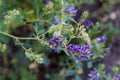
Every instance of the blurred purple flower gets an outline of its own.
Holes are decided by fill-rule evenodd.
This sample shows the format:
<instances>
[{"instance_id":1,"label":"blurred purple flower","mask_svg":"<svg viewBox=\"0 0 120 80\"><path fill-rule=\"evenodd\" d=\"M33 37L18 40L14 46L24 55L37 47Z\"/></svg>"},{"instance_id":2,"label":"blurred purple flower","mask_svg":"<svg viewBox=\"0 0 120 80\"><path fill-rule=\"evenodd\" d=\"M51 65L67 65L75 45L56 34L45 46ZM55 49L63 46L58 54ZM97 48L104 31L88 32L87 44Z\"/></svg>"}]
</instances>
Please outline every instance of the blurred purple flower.
<instances>
[{"instance_id":1,"label":"blurred purple flower","mask_svg":"<svg viewBox=\"0 0 120 80\"><path fill-rule=\"evenodd\" d=\"M105 35L98 37L95 39L99 42L105 42L107 39Z\"/></svg>"},{"instance_id":2,"label":"blurred purple flower","mask_svg":"<svg viewBox=\"0 0 120 80\"><path fill-rule=\"evenodd\" d=\"M58 22L55 17L55 14L52 19L52 23L55 25L59 24L58 23Z\"/></svg>"},{"instance_id":3,"label":"blurred purple flower","mask_svg":"<svg viewBox=\"0 0 120 80\"><path fill-rule=\"evenodd\" d=\"M49 0L42 0L42 3L47 4L48 4Z\"/></svg>"},{"instance_id":4,"label":"blurred purple flower","mask_svg":"<svg viewBox=\"0 0 120 80\"><path fill-rule=\"evenodd\" d=\"M115 80L120 80L120 74L117 74L114 76Z\"/></svg>"},{"instance_id":5,"label":"blurred purple flower","mask_svg":"<svg viewBox=\"0 0 120 80\"><path fill-rule=\"evenodd\" d=\"M92 21L87 19L86 21L82 22L82 25L86 26L90 26L89 27L94 25Z\"/></svg>"},{"instance_id":6,"label":"blurred purple flower","mask_svg":"<svg viewBox=\"0 0 120 80\"><path fill-rule=\"evenodd\" d=\"M66 13L76 15L77 11L77 9L74 9L76 8L69 5L68 6L64 11Z\"/></svg>"},{"instance_id":7,"label":"blurred purple flower","mask_svg":"<svg viewBox=\"0 0 120 80\"><path fill-rule=\"evenodd\" d=\"M61 37L59 35L58 37L54 37L50 39L48 43L50 43L48 44L53 46L53 49L56 53L58 48L60 46L62 46L62 44Z\"/></svg>"},{"instance_id":8,"label":"blurred purple flower","mask_svg":"<svg viewBox=\"0 0 120 80\"><path fill-rule=\"evenodd\" d=\"M99 73L95 71L91 71L88 75L90 78L90 80L96 80L94 79L99 78L100 74Z\"/></svg>"},{"instance_id":9,"label":"blurred purple flower","mask_svg":"<svg viewBox=\"0 0 120 80\"><path fill-rule=\"evenodd\" d=\"M72 44L68 44L70 45L67 45L67 55L70 55L71 51L72 52L74 59L78 59L82 60L84 58L89 59L90 57L93 53L93 52L89 50L90 48L88 45L80 46Z\"/></svg>"},{"instance_id":10,"label":"blurred purple flower","mask_svg":"<svg viewBox=\"0 0 120 80\"><path fill-rule=\"evenodd\" d=\"M80 2L80 0L76 0L79 2Z\"/></svg>"},{"instance_id":11,"label":"blurred purple flower","mask_svg":"<svg viewBox=\"0 0 120 80\"><path fill-rule=\"evenodd\" d=\"M99 31L102 31L103 29L102 25L101 27L100 25L98 28Z\"/></svg>"}]
</instances>

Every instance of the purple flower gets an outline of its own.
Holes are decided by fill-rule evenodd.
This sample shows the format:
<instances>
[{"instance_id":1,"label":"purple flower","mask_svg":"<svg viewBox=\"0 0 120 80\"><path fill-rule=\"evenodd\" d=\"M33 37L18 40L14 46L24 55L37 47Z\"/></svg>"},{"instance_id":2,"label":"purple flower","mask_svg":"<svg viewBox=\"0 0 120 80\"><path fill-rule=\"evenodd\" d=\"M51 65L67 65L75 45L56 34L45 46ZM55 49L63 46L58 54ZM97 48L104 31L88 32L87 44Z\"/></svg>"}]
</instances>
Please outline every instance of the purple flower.
<instances>
[{"instance_id":1,"label":"purple flower","mask_svg":"<svg viewBox=\"0 0 120 80\"><path fill-rule=\"evenodd\" d=\"M54 19L53 17L52 22L55 26L56 24L57 26L58 22L55 17Z\"/></svg>"},{"instance_id":2,"label":"purple flower","mask_svg":"<svg viewBox=\"0 0 120 80\"><path fill-rule=\"evenodd\" d=\"M55 52L57 52L58 47L62 46L62 44L61 37L59 35L58 37L54 37L50 39L48 43L49 43L50 47L52 45Z\"/></svg>"},{"instance_id":3,"label":"purple flower","mask_svg":"<svg viewBox=\"0 0 120 80\"><path fill-rule=\"evenodd\" d=\"M77 9L74 9L76 8L69 5L68 6L64 11L66 13L76 15L77 11Z\"/></svg>"},{"instance_id":4,"label":"purple flower","mask_svg":"<svg viewBox=\"0 0 120 80\"><path fill-rule=\"evenodd\" d=\"M85 52L85 53L80 56L83 57L85 56L87 59L91 59L90 58L93 54L95 52L91 51L88 51L90 52Z\"/></svg>"},{"instance_id":5,"label":"purple flower","mask_svg":"<svg viewBox=\"0 0 120 80\"><path fill-rule=\"evenodd\" d=\"M55 17L55 15L52 19L52 23L55 25L59 24L58 23L58 22Z\"/></svg>"},{"instance_id":6,"label":"purple flower","mask_svg":"<svg viewBox=\"0 0 120 80\"><path fill-rule=\"evenodd\" d=\"M98 37L95 39L99 42L105 42L107 39L105 35Z\"/></svg>"},{"instance_id":7,"label":"purple flower","mask_svg":"<svg viewBox=\"0 0 120 80\"><path fill-rule=\"evenodd\" d=\"M94 25L92 21L87 19L86 21L82 22L82 25L87 26L93 26Z\"/></svg>"},{"instance_id":8,"label":"purple flower","mask_svg":"<svg viewBox=\"0 0 120 80\"><path fill-rule=\"evenodd\" d=\"M91 71L88 75L90 78L90 80L96 80L94 79L99 78L100 74L99 73L95 71Z\"/></svg>"},{"instance_id":9,"label":"purple flower","mask_svg":"<svg viewBox=\"0 0 120 80\"><path fill-rule=\"evenodd\" d=\"M72 44L69 44L67 47L67 51L69 55L71 53L69 52L75 53L79 53L80 47L80 46Z\"/></svg>"},{"instance_id":10,"label":"purple flower","mask_svg":"<svg viewBox=\"0 0 120 80\"><path fill-rule=\"evenodd\" d=\"M93 56L93 52L89 50L90 48L88 45L80 46L72 44L68 44L70 45L67 45L67 55L68 55L72 54L74 58L74 59L78 59L82 60L84 58L89 59L92 54Z\"/></svg>"},{"instance_id":11,"label":"purple flower","mask_svg":"<svg viewBox=\"0 0 120 80\"><path fill-rule=\"evenodd\" d=\"M115 80L120 80L120 74L116 74L114 77Z\"/></svg>"}]
</instances>

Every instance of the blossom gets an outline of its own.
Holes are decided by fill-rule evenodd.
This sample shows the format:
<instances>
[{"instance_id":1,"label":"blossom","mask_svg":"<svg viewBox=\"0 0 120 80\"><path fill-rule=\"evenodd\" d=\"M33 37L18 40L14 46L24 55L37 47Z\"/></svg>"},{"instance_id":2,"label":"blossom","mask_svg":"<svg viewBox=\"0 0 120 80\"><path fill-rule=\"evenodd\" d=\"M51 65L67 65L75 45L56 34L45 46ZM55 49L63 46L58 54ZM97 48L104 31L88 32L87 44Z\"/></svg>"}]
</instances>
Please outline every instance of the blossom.
<instances>
[{"instance_id":1,"label":"blossom","mask_svg":"<svg viewBox=\"0 0 120 80\"><path fill-rule=\"evenodd\" d=\"M92 21L88 19L86 21L82 22L82 25L87 26L93 26L94 25Z\"/></svg>"},{"instance_id":2,"label":"blossom","mask_svg":"<svg viewBox=\"0 0 120 80\"><path fill-rule=\"evenodd\" d=\"M55 25L59 24L58 23L58 22L55 17L55 14L52 19L52 23Z\"/></svg>"},{"instance_id":3,"label":"blossom","mask_svg":"<svg viewBox=\"0 0 120 80\"><path fill-rule=\"evenodd\" d=\"M68 6L64 11L66 13L76 15L77 11L77 9L74 9L76 8L69 5Z\"/></svg>"},{"instance_id":4,"label":"blossom","mask_svg":"<svg viewBox=\"0 0 120 80\"><path fill-rule=\"evenodd\" d=\"M107 39L105 35L98 37L95 39L99 42L105 42Z\"/></svg>"},{"instance_id":5,"label":"blossom","mask_svg":"<svg viewBox=\"0 0 120 80\"><path fill-rule=\"evenodd\" d=\"M99 73L95 71L91 71L88 75L90 78L90 80L96 80L94 79L99 78L100 74Z\"/></svg>"},{"instance_id":6,"label":"blossom","mask_svg":"<svg viewBox=\"0 0 120 80\"><path fill-rule=\"evenodd\" d=\"M46 4L43 8L44 11L48 11L52 10L54 5L53 2L49 1L44 1Z\"/></svg>"},{"instance_id":7,"label":"blossom","mask_svg":"<svg viewBox=\"0 0 120 80\"><path fill-rule=\"evenodd\" d=\"M120 80L120 74L117 74L114 76L115 80Z\"/></svg>"},{"instance_id":8,"label":"blossom","mask_svg":"<svg viewBox=\"0 0 120 80\"><path fill-rule=\"evenodd\" d=\"M49 43L49 45L53 47L54 51L57 52L58 47L61 46L62 46L61 36L60 38L60 36L56 36L52 38L51 38L48 43Z\"/></svg>"},{"instance_id":9,"label":"blossom","mask_svg":"<svg viewBox=\"0 0 120 80\"><path fill-rule=\"evenodd\" d=\"M81 46L72 44L68 44L70 45L67 45L67 55L70 55L71 52L72 54L75 59L80 59L81 61L84 57L85 58L89 59L92 54L93 56L93 52L89 50L91 48L87 45Z\"/></svg>"},{"instance_id":10,"label":"blossom","mask_svg":"<svg viewBox=\"0 0 120 80\"><path fill-rule=\"evenodd\" d=\"M5 24L9 24L15 21L18 16L20 16L20 11L15 9L13 10L11 10L6 13L8 14L4 16L5 20L4 22Z\"/></svg>"},{"instance_id":11,"label":"blossom","mask_svg":"<svg viewBox=\"0 0 120 80\"><path fill-rule=\"evenodd\" d=\"M41 55L39 54L35 54L35 52L33 52L31 48L29 50L28 48L25 52L26 57L31 61L35 61L37 63L43 63L43 59L44 61L42 54Z\"/></svg>"}]
</instances>

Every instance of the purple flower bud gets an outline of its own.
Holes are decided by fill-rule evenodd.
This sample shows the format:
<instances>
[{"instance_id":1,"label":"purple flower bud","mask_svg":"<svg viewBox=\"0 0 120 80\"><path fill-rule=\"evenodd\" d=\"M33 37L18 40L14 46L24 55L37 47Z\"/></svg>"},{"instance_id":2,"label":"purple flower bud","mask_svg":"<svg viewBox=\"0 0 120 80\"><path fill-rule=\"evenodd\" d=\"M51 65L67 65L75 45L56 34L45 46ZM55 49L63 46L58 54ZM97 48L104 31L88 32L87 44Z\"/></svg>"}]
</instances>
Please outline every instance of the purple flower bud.
<instances>
[{"instance_id":1,"label":"purple flower bud","mask_svg":"<svg viewBox=\"0 0 120 80\"><path fill-rule=\"evenodd\" d=\"M69 5L68 6L64 11L66 13L76 15L77 11L77 9L74 9L76 8Z\"/></svg>"},{"instance_id":2,"label":"purple flower bud","mask_svg":"<svg viewBox=\"0 0 120 80\"><path fill-rule=\"evenodd\" d=\"M100 74L99 73L95 71L91 71L88 75L90 78L90 80L96 80L94 79L99 78Z\"/></svg>"},{"instance_id":3,"label":"purple flower bud","mask_svg":"<svg viewBox=\"0 0 120 80\"><path fill-rule=\"evenodd\" d=\"M94 25L92 21L87 19L86 21L82 22L82 25L86 26L90 26L89 27Z\"/></svg>"},{"instance_id":4,"label":"purple flower bud","mask_svg":"<svg viewBox=\"0 0 120 80\"><path fill-rule=\"evenodd\" d=\"M72 50L74 46L73 44L69 44L67 47L67 54L69 55Z\"/></svg>"},{"instance_id":5,"label":"purple flower bud","mask_svg":"<svg viewBox=\"0 0 120 80\"><path fill-rule=\"evenodd\" d=\"M105 35L98 37L95 39L99 42L105 42L107 39Z\"/></svg>"},{"instance_id":6,"label":"purple flower bud","mask_svg":"<svg viewBox=\"0 0 120 80\"><path fill-rule=\"evenodd\" d=\"M62 44L61 37L59 35L58 37L54 37L50 39L48 43L50 44L48 45L52 45L55 52L57 52L58 47L61 46L62 46Z\"/></svg>"},{"instance_id":7,"label":"purple flower bud","mask_svg":"<svg viewBox=\"0 0 120 80\"><path fill-rule=\"evenodd\" d=\"M93 55L94 51L89 51L91 52L87 52L87 54L86 58L88 59Z\"/></svg>"},{"instance_id":8,"label":"purple flower bud","mask_svg":"<svg viewBox=\"0 0 120 80\"><path fill-rule=\"evenodd\" d=\"M56 25L58 24L58 21L54 18L53 17L52 22L55 26Z\"/></svg>"},{"instance_id":9,"label":"purple flower bud","mask_svg":"<svg viewBox=\"0 0 120 80\"><path fill-rule=\"evenodd\" d=\"M73 57L74 59L78 59L80 57L78 55L74 54Z\"/></svg>"},{"instance_id":10,"label":"purple flower bud","mask_svg":"<svg viewBox=\"0 0 120 80\"><path fill-rule=\"evenodd\" d=\"M48 4L48 0L42 0L42 3L47 4Z\"/></svg>"},{"instance_id":11,"label":"purple flower bud","mask_svg":"<svg viewBox=\"0 0 120 80\"><path fill-rule=\"evenodd\" d=\"M52 19L52 23L55 25L59 24L58 23L58 22L55 17L55 14Z\"/></svg>"}]
</instances>

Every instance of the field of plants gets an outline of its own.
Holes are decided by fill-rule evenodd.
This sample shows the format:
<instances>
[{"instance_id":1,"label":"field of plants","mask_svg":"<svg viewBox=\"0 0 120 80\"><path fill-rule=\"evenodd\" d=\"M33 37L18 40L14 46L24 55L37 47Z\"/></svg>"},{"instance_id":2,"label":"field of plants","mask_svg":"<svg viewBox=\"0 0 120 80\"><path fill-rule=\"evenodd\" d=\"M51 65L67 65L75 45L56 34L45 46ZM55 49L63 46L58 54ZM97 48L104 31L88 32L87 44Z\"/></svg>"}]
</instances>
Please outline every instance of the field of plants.
<instances>
[{"instance_id":1,"label":"field of plants","mask_svg":"<svg viewBox=\"0 0 120 80\"><path fill-rule=\"evenodd\" d=\"M0 80L120 80L120 0L0 0Z\"/></svg>"}]
</instances>

